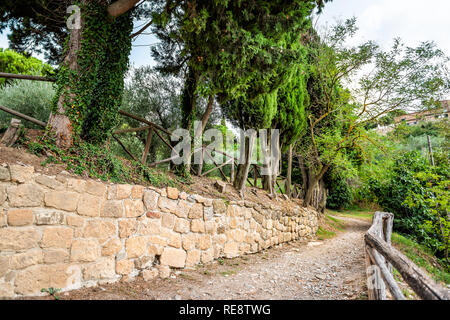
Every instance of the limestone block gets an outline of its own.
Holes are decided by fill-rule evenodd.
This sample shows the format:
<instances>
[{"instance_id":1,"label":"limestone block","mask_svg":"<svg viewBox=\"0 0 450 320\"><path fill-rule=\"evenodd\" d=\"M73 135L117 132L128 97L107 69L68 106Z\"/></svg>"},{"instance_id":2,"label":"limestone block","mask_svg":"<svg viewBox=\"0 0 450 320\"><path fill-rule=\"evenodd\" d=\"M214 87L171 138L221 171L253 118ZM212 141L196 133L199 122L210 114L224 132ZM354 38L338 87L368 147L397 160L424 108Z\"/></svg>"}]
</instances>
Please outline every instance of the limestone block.
<instances>
[{"instance_id":1,"label":"limestone block","mask_svg":"<svg viewBox=\"0 0 450 320\"><path fill-rule=\"evenodd\" d=\"M140 236L136 237L130 238L126 240L126 248L127 256L129 259L133 258L137 258L145 254L147 250L147 238L142 236Z\"/></svg>"},{"instance_id":2,"label":"limestone block","mask_svg":"<svg viewBox=\"0 0 450 320\"><path fill-rule=\"evenodd\" d=\"M210 250L204 251L202 252L201 261L204 264L212 262L214 259L214 249L212 248L208 249Z\"/></svg>"},{"instance_id":3,"label":"limestone block","mask_svg":"<svg viewBox=\"0 0 450 320\"><path fill-rule=\"evenodd\" d=\"M126 199L124 202L125 212L125 216L128 218L134 218L139 217L145 214L144 205L142 200L135 200Z\"/></svg>"},{"instance_id":4,"label":"limestone block","mask_svg":"<svg viewBox=\"0 0 450 320\"><path fill-rule=\"evenodd\" d=\"M119 218L123 217L124 213L124 207L122 201L116 200L107 200L109 201L105 201L101 210L100 216L102 217Z\"/></svg>"},{"instance_id":5,"label":"limestone block","mask_svg":"<svg viewBox=\"0 0 450 320\"><path fill-rule=\"evenodd\" d=\"M115 269L117 274L123 275L127 275L131 274L134 268L134 264L132 260L121 260L116 262L116 267Z\"/></svg>"},{"instance_id":6,"label":"limestone block","mask_svg":"<svg viewBox=\"0 0 450 320\"><path fill-rule=\"evenodd\" d=\"M40 175L36 177L35 178L35 182L44 186L48 187L48 188L61 191L62 190L64 190L64 184L63 184L55 179L44 175Z\"/></svg>"},{"instance_id":7,"label":"limestone block","mask_svg":"<svg viewBox=\"0 0 450 320\"><path fill-rule=\"evenodd\" d=\"M184 200L180 200L175 211L175 215L180 218L187 218L188 216L188 214L191 209L193 205L193 204Z\"/></svg>"},{"instance_id":8,"label":"limestone block","mask_svg":"<svg viewBox=\"0 0 450 320\"><path fill-rule=\"evenodd\" d=\"M46 227L44 230L41 245L42 248L69 248L71 245L73 237L73 229L66 227Z\"/></svg>"},{"instance_id":9,"label":"limestone block","mask_svg":"<svg viewBox=\"0 0 450 320\"><path fill-rule=\"evenodd\" d=\"M78 216L67 215L66 220L67 218L67 225L75 227L83 227L85 222L85 218Z\"/></svg>"},{"instance_id":10,"label":"limestone block","mask_svg":"<svg viewBox=\"0 0 450 320\"><path fill-rule=\"evenodd\" d=\"M23 253L19 253L12 256L11 255L10 262L10 269L13 270L18 270L26 268L34 265L41 264L43 261L43 255L42 250L36 248L30 250Z\"/></svg>"},{"instance_id":11,"label":"limestone block","mask_svg":"<svg viewBox=\"0 0 450 320\"><path fill-rule=\"evenodd\" d=\"M22 226L31 225L33 222L33 214L32 210L28 209L9 209L7 213L7 219L8 225L13 226Z\"/></svg>"},{"instance_id":12,"label":"limestone block","mask_svg":"<svg viewBox=\"0 0 450 320\"><path fill-rule=\"evenodd\" d=\"M193 233L191 233L182 236L182 243L183 249L187 250L191 250L196 248L196 245L198 241L198 235Z\"/></svg>"},{"instance_id":13,"label":"limestone block","mask_svg":"<svg viewBox=\"0 0 450 320\"><path fill-rule=\"evenodd\" d=\"M159 194L152 190L147 190L143 192L145 193L144 194L143 198L146 210L150 211L159 209L158 208L158 202Z\"/></svg>"},{"instance_id":14,"label":"limestone block","mask_svg":"<svg viewBox=\"0 0 450 320\"><path fill-rule=\"evenodd\" d=\"M68 190L73 191L80 193L83 193L85 189L86 183L86 181L81 179L69 178L67 180L67 186Z\"/></svg>"},{"instance_id":15,"label":"limestone block","mask_svg":"<svg viewBox=\"0 0 450 320\"><path fill-rule=\"evenodd\" d=\"M36 225L60 225L64 223L64 214L61 212L59 212L51 210L47 210L43 209L45 210L35 210L34 213L35 221Z\"/></svg>"},{"instance_id":16,"label":"limestone block","mask_svg":"<svg viewBox=\"0 0 450 320\"><path fill-rule=\"evenodd\" d=\"M115 235L116 233L116 225L113 223L109 221L96 220L92 220L87 222L86 226L85 226L83 234L84 238L92 238L105 239Z\"/></svg>"},{"instance_id":17,"label":"limestone block","mask_svg":"<svg viewBox=\"0 0 450 320\"><path fill-rule=\"evenodd\" d=\"M0 228L0 252L11 250L13 251L24 250L33 248L38 247L38 243L41 239L41 235L37 229L29 227L31 228Z\"/></svg>"},{"instance_id":18,"label":"limestone block","mask_svg":"<svg viewBox=\"0 0 450 320\"><path fill-rule=\"evenodd\" d=\"M215 199L217 200L213 200L213 209L215 214L220 215L224 215L226 212L227 208L225 202L222 200Z\"/></svg>"},{"instance_id":19,"label":"limestone block","mask_svg":"<svg viewBox=\"0 0 450 320\"><path fill-rule=\"evenodd\" d=\"M162 213L161 218L161 223L162 227L168 228L169 229L173 229L175 224L175 217L173 214L167 213Z\"/></svg>"},{"instance_id":20,"label":"limestone block","mask_svg":"<svg viewBox=\"0 0 450 320\"><path fill-rule=\"evenodd\" d=\"M7 199L6 186L4 186L0 185L0 205L2 205L6 200Z\"/></svg>"},{"instance_id":21,"label":"limestone block","mask_svg":"<svg viewBox=\"0 0 450 320\"><path fill-rule=\"evenodd\" d=\"M177 201L175 200L170 199L160 196L158 202L159 209L163 212L176 213L177 209Z\"/></svg>"},{"instance_id":22,"label":"limestone block","mask_svg":"<svg viewBox=\"0 0 450 320\"><path fill-rule=\"evenodd\" d=\"M174 231L178 232L179 233L189 233L190 229L190 223L188 220L181 218L176 218L175 222Z\"/></svg>"},{"instance_id":23,"label":"limestone block","mask_svg":"<svg viewBox=\"0 0 450 320\"><path fill-rule=\"evenodd\" d=\"M141 200L143 199L144 189L144 187L142 186L136 185L132 187L131 194L132 199L136 199Z\"/></svg>"},{"instance_id":24,"label":"limestone block","mask_svg":"<svg viewBox=\"0 0 450 320\"><path fill-rule=\"evenodd\" d=\"M108 241L102 249L102 256L113 256L119 253L122 249L122 244L120 240L118 239L112 239Z\"/></svg>"},{"instance_id":25,"label":"limestone block","mask_svg":"<svg viewBox=\"0 0 450 320\"><path fill-rule=\"evenodd\" d=\"M122 238L127 238L136 233L137 229L137 221L133 219L128 219L130 220L123 220L119 221L119 237Z\"/></svg>"},{"instance_id":26,"label":"limestone block","mask_svg":"<svg viewBox=\"0 0 450 320\"><path fill-rule=\"evenodd\" d=\"M96 240L82 239L78 239L73 241L71 249L71 255L70 260L73 262L91 262L96 260L99 256L99 248L98 244Z\"/></svg>"},{"instance_id":27,"label":"limestone block","mask_svg":"<svg viewBox=\"0 0 450 320\"><path fill-rule=\"evenodd\" d=\"M239 254L239 247L238 243L234 242L227 242L224 247L224 253L226 258L233 258L238 256Z\"/></svg>"},{"instance_id":28,"label":"limestone block","mask_svg":"<svg viewBox=\"0 0 450 320\"><path fill-rule=\"evenodd\" d=\"M189 212L188 217L191 219L203 219L203 205L198 203L192 206Z\"/></svg>"},{"instance_id":29,"label":"limestone block","mask_svg":"<svg viewBox=\"0 0 450 320\"><path fill-rule=\"evenodd\" d=\"M206 250L210 248L211 248L212 244L211 236L207 234L203 235L199 235L198 240L198 248L202 250Z\"/></svg>"},{"instance_id":30,"label":"limestone block","mask_svg":"<svg viewBox=\"0 0 450 320\"><path fill-rule=\"evenodd\" d=\"M167 193L167 197L170 199L174 200L178 200L179 194L179 190L177 188L167 187L166 191Z\"/></svg>"},{"instance_id":31,"label":"limestone block","mask_svg":"<svg viewBox=\"0 0 450 320\"><path fill-rule=\"evenodd\" d=\"M48 250L44 250L43 253L44 259L44 263L47 264L64 263L69 261L69 251L64 249L52 249Z\"/></svg>"},{"instance_id":32,"label":"limestone block","mask_svg":"<svg viewBox=\"0 0 450 320\"><path fill-rule=\"evenodd\" d=\"M165 265L176 268L183 268L185 267L186 257L186 251L185 251L181 249L169 248L165 248L162 254L160 259L161 265Z\"/></svg>"},{"instance_id":33,"label":"limestone block","mask_svg":"<svg viewBox=\"0 0 450 320\"><path fill-rule=\"evenodd\" d=\"M83 216L96 217L100 216L100 212L102 208L103 204L103 198L96 196L95 196L88 194L82 194L78 203L77 210L78 214Z\"/></svg>"},{"instance_id":34,"label":"limestone block","mask_svg":"<svg viewBox=\"0 0 450 320\"><path fill-rule=\"evenodd\" d=\"M139 222L139 234L142 235L159 235L161 232L161 222L160 220L150 219L146 219L144 220Z\"/></svg>"},{"instance_id":35,"label":"limestone block","mask_svg":"<svg viewBox=\"0 0 450 320\"><path fill-rule=\"evenodd\" d=\"M63 288L67 286L70 274L68 264L57 264L55 265L39 265L31 267L19 272L18 273L15 280L15 293L25 295L35 295L40 294L41 289L50 287L57 288Z\"/></svg>"},{"instance_id":36,"label":"limestone block","mask_svg":"<svg viewBox=\"0 0 450 320\"><path fill-rule=\"evenodd\" d=\"M30 166L25 166L13 164L14 165L10 165L10 171L11 179L13 182L24 183L31 180L33 176L34 172L34 167Z\"/></svg>"},{"instance_id":37,"label":"limestone block","mask_svg":"<svg viewBox=\"0 0 450 320\"><path fill-rule=\"evenodd\" d=\"M88 265L83 268L83 278L87 281L92 280L96 280L113 279L115 276L115 260L112 256L111 258L103 257L93 263Z\"/></svg>"},{"instance_id":38,"label":"limestone block","mask_svg":"<svg viewBox=\"0 0 450 320\"><path fill-rule=\"evenodd\" d=\"M6 167L0 166L0 181L10 181L11 178L9 169Z\"/></svg>"},{"instance_id":39,"label":"limestone block","mask_svg":"<svg viewBox=\"0 0 450 320\"><path fill-rule=\"evenodd\" d=\"M85 188L85 192L86 192L92 195L102 197L106 194L106 189L107 189L106 185L100 182L92 181L94 180L88 180L90 181L86 181Z\"/></svg>"},{"instance_id":40,"label":"limestone block","mask_svg":"<svg viewBox=\"0 0 450 320\"><path fill-rule=\"evenodd\" d=\"M196 265L200 263L201 255L201 251L197 249L193 249L188 251L187 252L186 261L186 265L187 267L191 267Z\"/></svg>"},{"instance_id":41,"label":"limestone block","mask_svg":"<svg viewBox=\"0 0 450 320\"><path fill-rule=\"evenodd\" d=\"M203 208L204 214L204 219L205 221L209 221L213 219L214 215L214 212L213 207L205 207Z\"/></svg>"},{"instance_id":42,"label":"limestone block","mask_svg":"<svg viewBox=\"0 0 450 320\"><path fill-rule=\"evenodd\" d=\"M9 202L10 207L36 207L40 206L44 197L44 193L41 187L34 184L22 184L17 186L11 186L7 187L7 191Z\"/></svg>"}]
</instances>

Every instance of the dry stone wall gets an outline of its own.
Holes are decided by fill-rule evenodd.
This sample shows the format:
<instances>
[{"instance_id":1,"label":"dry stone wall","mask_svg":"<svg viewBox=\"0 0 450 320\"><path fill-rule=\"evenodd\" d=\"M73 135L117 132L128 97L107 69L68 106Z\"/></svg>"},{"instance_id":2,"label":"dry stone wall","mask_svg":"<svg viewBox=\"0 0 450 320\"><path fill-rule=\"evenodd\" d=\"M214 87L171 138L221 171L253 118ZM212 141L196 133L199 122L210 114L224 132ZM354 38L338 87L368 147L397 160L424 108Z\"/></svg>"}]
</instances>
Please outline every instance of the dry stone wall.
<instances>
[{"instance_id":1,"label":"dry stone wall","mask_svg":"<svg viewBox=\"0 0 450 320\"><path fill-rule=\"evenodd\" d=\"M9 298L22 296L39 295L42 288L60 288L64 291L123 279L129 280L141 274L147 280L157 277L167 278L172 270L187 268L222 257L231 258L250 253L254 253L278 244L312 236L316 233L318 226L318 212L300 207L290 210L279 206L263 207L245 201L229 202L219 199L208 199L198 195L190 195L173 188L160 189L135 185L115 185L89 180L78 179L62 174L55 177L35 173L34 168L18 165L0 166L0 298Z\"/></svg>"}]
</instances>

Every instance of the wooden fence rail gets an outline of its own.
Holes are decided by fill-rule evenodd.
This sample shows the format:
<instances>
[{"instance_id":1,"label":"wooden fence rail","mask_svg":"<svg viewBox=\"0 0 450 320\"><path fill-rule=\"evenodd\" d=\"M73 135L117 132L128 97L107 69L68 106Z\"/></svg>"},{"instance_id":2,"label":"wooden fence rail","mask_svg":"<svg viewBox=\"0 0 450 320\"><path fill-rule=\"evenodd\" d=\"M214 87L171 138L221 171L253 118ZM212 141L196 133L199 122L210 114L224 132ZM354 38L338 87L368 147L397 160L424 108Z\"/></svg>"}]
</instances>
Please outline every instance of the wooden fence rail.
<instances>
[{"instance_id":1,"label":"wooden fence rail","mask_svg":"<svg viewBox=\"0 0 450 320\"><path fill-rule=\"evenodd\" d=\"M391 239L394 217L393 213L375 212L372 225L365 235L365 247L369 300L386 300L386 284L393 297L397 300L404 300L405 298L392 274L392 267L394 267L401 275L404 280L422 300L449 300L449 291L439 285L434 281L417 266L405 256L391 245Z\"/></svg>"}]
</instances>

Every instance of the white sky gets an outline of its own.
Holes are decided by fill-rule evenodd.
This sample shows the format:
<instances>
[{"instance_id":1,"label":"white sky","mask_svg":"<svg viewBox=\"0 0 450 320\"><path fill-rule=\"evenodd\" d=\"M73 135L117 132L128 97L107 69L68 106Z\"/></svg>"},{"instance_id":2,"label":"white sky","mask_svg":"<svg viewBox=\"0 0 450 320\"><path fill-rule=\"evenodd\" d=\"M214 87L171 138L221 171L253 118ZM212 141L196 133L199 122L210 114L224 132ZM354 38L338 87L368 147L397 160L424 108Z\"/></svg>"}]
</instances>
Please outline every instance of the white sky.
<instances>
[{"instance_id":1,"label":"white sky","mask_svg":"<svg viewBox=\"0 0 450 320\"><path fill-rule=\"evenodd\" d=\"M319 25L333 24L336 19L346 19L356 15L360 30L355 38L358 42L366 40L374 40L387 49L392 43L392 38L399 37L409 46L416 46L422 41L433 40L446 54L450 56L450 0L336 0L325 5L324 11L319 20ZM152 64L149 46L139 47L134 46L131 55L131 63L135 67ZM135 40L134 45L146 45L155 43L157 41L152 35L142 35ZM0 37L0 47L7 47L6 31ZM137 27L144 22L138 22L135 27Z\"/></svg>"},{"instance_id":2,"label":"white sky","mask_svg":"<svg viewBox=\"0 0 450 320\"><path fill-rule=\"evenodd\" d=\"M320 25L333 24L337 18L343 20L353 16L357 16L357 23L359 31L355 38L362 41L373 40L380 44L386 49L392 44L392 39L399 37L409 46L417 46L420 42L433 40L437 43L438 47L444 51L446 55L450 55L450 0L445 0L336 0L325 5L324 11L319 21Z\"/></svg>"}]
</instances>

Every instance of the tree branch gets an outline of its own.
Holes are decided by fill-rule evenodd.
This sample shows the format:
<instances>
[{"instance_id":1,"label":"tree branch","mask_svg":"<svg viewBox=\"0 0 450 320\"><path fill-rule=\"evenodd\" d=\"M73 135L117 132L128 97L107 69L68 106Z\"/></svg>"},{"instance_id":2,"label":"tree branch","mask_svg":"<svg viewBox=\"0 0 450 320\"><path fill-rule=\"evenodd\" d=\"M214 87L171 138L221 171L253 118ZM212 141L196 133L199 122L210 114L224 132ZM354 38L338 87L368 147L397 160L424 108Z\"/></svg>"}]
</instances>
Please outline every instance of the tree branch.
<instances>
[{"instance_id":1,"label":"tree branch","mask_svg":"<svg viewBox=\"0 0 450 320\"><path fill-rule=\"evenodd\" d=\"M107 10L109 15L113 17L116 17L128 11L132 8L133 8L135 4L139 2L141 0L118 0L109 5Z\"/></svg>"}]
</instances>

